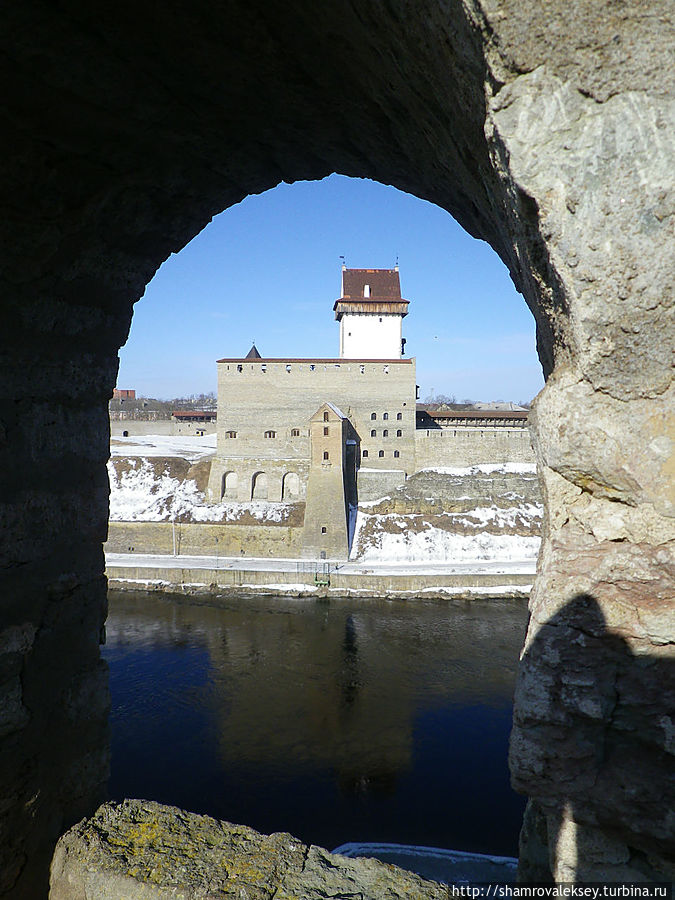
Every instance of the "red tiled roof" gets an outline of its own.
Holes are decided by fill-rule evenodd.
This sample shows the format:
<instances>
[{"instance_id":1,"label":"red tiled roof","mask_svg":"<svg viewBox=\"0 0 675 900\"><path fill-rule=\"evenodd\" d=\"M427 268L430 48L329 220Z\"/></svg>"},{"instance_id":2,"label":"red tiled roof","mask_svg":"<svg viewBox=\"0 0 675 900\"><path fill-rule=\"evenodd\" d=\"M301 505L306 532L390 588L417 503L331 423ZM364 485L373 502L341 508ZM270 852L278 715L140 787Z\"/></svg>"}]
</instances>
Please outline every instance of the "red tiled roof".
<instances>
[{"instance_id":1,"label":"red tiled roof","mask_svg":"<svg viewBox=\"0 0 675 900\"><path fill-rule=\"evenodd\" d=\"M179 418L193 418L216 417L216 410L210 410L203 411L195 410L176 410L171 413L172 417Z\"/></svg>"},{"instance_id":2,"label":"red tiled roof","mask_svg":"<svg viewBox=\"0 0 675 900\"><path fill-rule=\"evenodd\" d=\"M427 407L417 404L417 412L421 414L425 413L433 419L507 419L527 419L528 415L528 410L483 410L479 409L467 410L439 409L432 406Z\"/></svg>"},{"instance_id":3,"label":"red tiled roof","mask_svg":"<svg viewBox=\"0 0 675 900\"><path fill-rule=\"evenodd\" d=\"M369 285L369 299L374 300L401 300L401 294L399 274L398 269L344 269L342 273L342 283L343 299L364 299L364 286Z\"/></svg>"}]
</instances>

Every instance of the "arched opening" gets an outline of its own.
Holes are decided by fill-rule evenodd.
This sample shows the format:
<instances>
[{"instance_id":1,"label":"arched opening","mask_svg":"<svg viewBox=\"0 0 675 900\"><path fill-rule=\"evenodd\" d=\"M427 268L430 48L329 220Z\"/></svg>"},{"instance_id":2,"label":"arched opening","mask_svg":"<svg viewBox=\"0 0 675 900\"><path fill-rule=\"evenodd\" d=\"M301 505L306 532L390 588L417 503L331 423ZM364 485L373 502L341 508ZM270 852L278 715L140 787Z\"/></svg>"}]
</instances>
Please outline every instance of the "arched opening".
<instances>
[{"instance_id":1,"label":"arched opening","mask_svg":"<svg viewBox=\"0 0 675 900\"><path fill-rule=\"evenodd\" d=\"M238 477L237 473L233 471L228 471L222 477L222 484L221 497L228 499L236 499L238 496Z\"/></svg>"},{"instance_id":2,"label":"arched opening","mask_svg":"<svg viewBox=\"0 0 675 900\"><path fill-rule=\"evenodd\" d=\"M257 472L252 476L251 489L251 500L268 500L268 475L264 472Z\"/></svg>"},{"instance_id":3,"label":"arched opening","mask_svg":"<svg viewBox=\"0 0 675 900\"><path fill-rule=\"evenodd\" d=\"M298 474L294 472L289 472L284 474L282 484L282 499L288 501L293 501L300 498L300 480Z\"/></svg>"},{"instance_id":4,"label":"arched opening","mask_svg":"<svg viewBox=\"0 0 675 900\"><path fill-rule=\"evenodd\" d=\"M13 741L26 740L6 772L7 828L19 846L34 824L31 789L18 799L13 786L26 783L20 761L44 757L45 733L52 749L67 739L85 752L92 746L93 716L78 713L75 703L99 678L97 644L106 612L100 548L106 528L107 402L134 304L162 260L185 244L217 212L284 179L317 178L334 171L374 177L435 201L497 250L536 317L540 358L547 374L557 371L536 406L537 449L550 500L549 542L533 595L530 641L535 650L524 666L513 764L519 785L536 799L551 829L557 807L581 808L580 822L598 822L596 847L611 839L614 859L658 858L656 837L667 798L655 799L649 816L634 816L637 770L628 747L626 765L583 784L584 767L547 738L566 695L565 721L584 724L585 697L572 698L565 687L545 693L555 674L555 636L567 628L570 647L586 633L579 609L534 643L537 630L564 607L572 591L595 597L612 628L623 628L615 597L617 572L637 605L651 610L648 634L635 628L626 638L641 660L671 639L664 623L665 587L646 598L644 584L662 585L661 527L674 510L667 491L671 444L666 429L673 403L669 362L654 348L667 336L670 277L654 253L667 244L670 217L663 173L674 169L660 138L664 95L659 68L639 62L664 56L669 38L658 17L636 29L633 17L606 25L596 5L584 1L577 10L589 45L578 54L577 29L547 28L550 10L525 7L509 16L487 5L362 7L359 17L339 4L317 17L302 3L284 11L211 8L202 19L180 3L170 18L144 4L126 22L98 9L65 19L21 4L7 20L22 38L10 41L7 92L16 145L4 183L12 193L5 251L9 256L6 343L11 361L11 396L24 411L7 425L6 499L12 510L5 597L25 599L6 608L16 658L6 693ZM54 766L54 785L40 784L42 818L69 822L87 808L76 767ZM655 693L640 758L654 765L654 783L667 783L659 768L658 721L672 710ZM614 646L602 631L588 681L603 683ZM250 57L228 49L248 46L252 17L268 37ZM629 683L640 668L624 653L615 684ZM628 731L614 727L620 716L604 724L623 751ZM608 803L607 784L627 786ZM154 37L152 57L142 52L149 34ZM96 58L96 79L81 79ZM49 628L44 627L44 596L49 596ZM64 649L57 667L51 661L59 642ZM597 750L600 738L589 732L588 745ZM531 758L544 758L548 764L527 768ZM2 863L15 880L26 874ZM348 35L349 55L335 35ZM535 47L522 36L539 34ZM49 671L49 685L34 676ZM641 52L625 54L625 41Z\"/></svg>"}]
</instances>

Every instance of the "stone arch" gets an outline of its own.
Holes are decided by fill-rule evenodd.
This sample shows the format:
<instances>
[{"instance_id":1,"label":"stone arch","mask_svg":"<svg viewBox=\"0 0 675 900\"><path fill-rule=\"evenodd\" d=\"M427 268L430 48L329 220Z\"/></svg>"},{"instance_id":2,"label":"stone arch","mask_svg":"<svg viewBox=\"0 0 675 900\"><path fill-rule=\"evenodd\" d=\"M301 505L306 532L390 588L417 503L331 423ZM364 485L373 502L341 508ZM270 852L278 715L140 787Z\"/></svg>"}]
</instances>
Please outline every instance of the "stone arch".
<instances>
[{"instance_id":1,"label":"stone arch","mask_svg":"<svg viewBox=\"0 0 675 900\"><path fill-rule=\"evenodd\" d=\"M643 659L672 640L663 611L669 593L663 546L672 534L672 377L663 347L672 345L667 299L672 283L671 261L672 185L672 76L658 64L670 47L668 0L654 0L646 18L635 3L613 17L595 0L574 3L574 28L566 20L570 4L515 0L401 4L329 4L318 18L308 0L284 6L177 3L169 16L142 0L128 18L101 3L67 17L30 0L7 10L6 107L14 142L6 163L3 270L11 289L4 300L3 357L9 361L4 390L23 410L3 421L7 515L5 596L25 599L8 609L3 624L21 634L19 671L8 695L13 740L26 740L15 760L36 758L31 735L49 733L58 744L60 721L85 754L104 715L73 725L63 699L99 678L97 646L106 611L100 546L106 531L107 402L115 383L118 349L126 340L132 308L162 260L185 245L219 210L279 183L339 172L378 179L436 203L497 251L536 318L538 351L548 382L533 409L534 440L549 510L546 540L532 597L529 642L574 592L593 595L610 627L627 630L633 657ZM560 712L556 697L536 693L524 667L517 695L512 762L515 780L550 818L559 815L566 783L580 776L546 729ZM631 821L634 772L626 771L624 801L603 833L603 781L574 810L601 831L613 860L646 853L660 872L648 814ZM41 785L41 808L50 822L82 815L86 787L54 772L54 786ZM660 717L671 713L668 697L655 698L642 752L655 784L661 780ZM3 807L2 832L15 834L14 858L35 822L23 797ZM617 607L617 578L640 624L631 629ZM78 651L53 666L51 647L60 643ZM21 773L8 769L2 796L13 797ZM267 37L250 55L244 51L259 28ZM46 595L50 596L50 629L41 627ZM27 880L30 866L13 875L28 896ZM41 689L34 674L48 669L54 676ZM152 58L141 52L149 34L155 39ZM40 426L49 407L49 441ZM96 59L96 78L81 78ZM549 766L529 766L545 752ZM601 645L595 675L606 665ZM15 871L3 856L0 871ZM40 501L25 504L23 490Z\"/></svg>"},{"instance_id":2,"label":"stone arch","mask_svg":"<svg viewBox=\"0 0 675 900\"><path fill-rule=\"evenodd\" d=\"M294 472L289 472L284 474L282 481L282 500L288 500L286 501L297 500L300 498L300 480L298 474Z\"/></svg>"},{"instance_id":3,"label":"stone arch","mask_svg":"<svg viewBox=\"0 0 675 900\"><path fill-rule=\"evenodd\" d=\"M237 473L231 470L224 473L221 480L221 498L230 499L236 499L238 496L239 478Z\"/></svg>"},{"instance_id":4,"label":"stone arch","mask_svg":"<svg viewBox=\"0 0 675 900\"><path fill-rule=\"evenodd\" d=\"M268 476L264 471L260 471L253 474L251 481L251 500L268 500Z\"/></svg>"}]
</instances>

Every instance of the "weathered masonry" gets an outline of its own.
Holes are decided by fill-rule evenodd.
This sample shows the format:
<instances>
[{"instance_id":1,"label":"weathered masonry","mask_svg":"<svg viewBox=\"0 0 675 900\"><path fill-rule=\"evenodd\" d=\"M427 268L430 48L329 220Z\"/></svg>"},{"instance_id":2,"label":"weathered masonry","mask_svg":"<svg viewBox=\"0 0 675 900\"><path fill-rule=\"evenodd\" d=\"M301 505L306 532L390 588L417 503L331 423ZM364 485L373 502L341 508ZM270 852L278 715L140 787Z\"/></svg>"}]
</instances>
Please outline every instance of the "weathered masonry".
<instances>
[{"instance_id":1,"label":"weathered masonry","mask_svg":"<svg viewBox=\"0 0 675 900\"><path fill-rule=\"evenodd\" d=\"M671 0L636 3L605 0L420 0L410 3L337 0L320 8L308 0L284 4L243 0L69 4L6 3L2 31L4 167L0 250L3 294L0 364L1 603L0 892L31 898L45 896L48 860L58 833L93 809L107 777L107 687L98 647L107 610L102 547L107 527L108 402L116 383L119 348L127 339L133 307L159 266L225 208L278 184L339 173L376 179L436 203L499 255L536 318L538 351L547 380L530 416L548 514L516 696L510 764L516 786L531 798L521 851L522 874L539 880L548 872L560 880L670 879L675 857L673 826L673 564L675 541L675 388L672 369L675 193L675 66L664 65L675 43Z\"/></svg>"}]
</instances>

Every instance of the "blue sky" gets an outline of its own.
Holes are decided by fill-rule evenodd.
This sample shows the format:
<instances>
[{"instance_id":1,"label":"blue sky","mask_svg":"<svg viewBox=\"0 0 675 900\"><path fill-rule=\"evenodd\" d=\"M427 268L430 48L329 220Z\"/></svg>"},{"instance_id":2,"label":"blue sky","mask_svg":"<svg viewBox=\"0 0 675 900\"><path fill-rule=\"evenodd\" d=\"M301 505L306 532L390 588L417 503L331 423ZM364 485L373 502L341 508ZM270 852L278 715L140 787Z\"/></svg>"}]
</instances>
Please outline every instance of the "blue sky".
<instances>
[{"instance_id":1,"label":"blue sky","mask_svg":"<svg viewBox=\"0 0 675 900\"><path fill-rule=\"evenodd\" d=\"M163 264L136 305L129 340L121 350L118 386L148 397L171 398L216 390L216 359L246 355L254 339L263 357L338 357L339 327L331 309L340 292L341 254L349 267L389 268L399 261L402 295L411 302L403 327L407 356L416 356L421 399L432 392L479 400L529 400L543 387L543 380L535 349L534 321L522 297L515 290L505 267L488 244L471 238L448 213L427 202L375 182L334 175L321 181L284 184L263 194L251 196L217 216L190 244Z\"/></svg>"}]
</instances>

